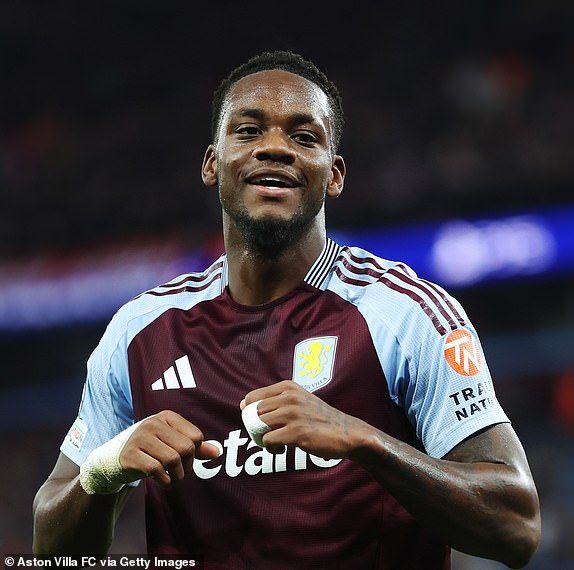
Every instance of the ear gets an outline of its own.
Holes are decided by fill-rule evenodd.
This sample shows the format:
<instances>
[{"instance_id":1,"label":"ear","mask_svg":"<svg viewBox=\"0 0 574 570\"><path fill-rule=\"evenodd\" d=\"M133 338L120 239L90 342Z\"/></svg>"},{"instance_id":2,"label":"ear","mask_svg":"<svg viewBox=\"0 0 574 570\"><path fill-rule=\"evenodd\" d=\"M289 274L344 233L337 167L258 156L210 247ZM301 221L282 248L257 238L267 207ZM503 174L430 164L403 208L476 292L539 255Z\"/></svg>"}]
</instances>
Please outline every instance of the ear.
<instances>
[{"instance_id":1,"label":"ear","mask_svg":"<svg viewBox=\"0 0 574 570\"><path fill-rule=\"evenodd\" d=\"M346 172L346 166L343 157L339 155L335 155L331 171L331 178L327 187L326 193L328 197L335 198L339 196L343 189Z\"/></svg>"},{"instance_id":2,"label":"ear","mask_svg":"<svg viewBox=\"0 0 574 570\"><path fill-rule=\"evenodd\" d=\"M214 145L210 144L207 148L203 159L202 168L202 179L204 183L207 187L211 187L216 186L218 182L217 169L217 162Z\"/></svg>"}]
</instances>

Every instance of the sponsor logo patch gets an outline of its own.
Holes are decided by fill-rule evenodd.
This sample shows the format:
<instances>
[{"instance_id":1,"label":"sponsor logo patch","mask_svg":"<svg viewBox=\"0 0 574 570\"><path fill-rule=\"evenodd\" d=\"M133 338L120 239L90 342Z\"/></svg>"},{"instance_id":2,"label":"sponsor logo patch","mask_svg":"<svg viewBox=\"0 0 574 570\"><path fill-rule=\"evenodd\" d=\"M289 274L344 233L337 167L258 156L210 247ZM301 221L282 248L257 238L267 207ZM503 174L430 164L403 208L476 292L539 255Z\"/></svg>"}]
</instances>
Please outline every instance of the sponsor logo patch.
<instances>
[{"instance_id":1,"label":"sponsor logo patch","mask_svg":"<svg viewBox=\"0 0 574 570\"><path fill-rule=\"evenodd\" d=\"M297 344L294 351L293 371L292 380L310 392L317 390L331 381L333 372L338 337L334 336L326 336L307 339Z\"/></svg>"},{"instance_id":2,"label":"sponsor logo patch","mask_svg":"<svg viewBox=\"0 0 574 570\"><path fill-rule=\"evenodd\" d=\"M481 368L481 355L478 347L470 332L464 329L458 329L451 332L446 339L444 349L444 354L447 362L454 371L464 376L473 376L479 373Z\"/></svg>"},{"instance_id":3,"label":"sponsor logo patch","mask_svg":"<svg viewBox=\"0 0 574 570\"><path fill-rule=\"evenodd\" d=\"M84 440L87 433L88 429L84 422L80 418L76 418L73 424L68 433L68 441L79 451L81 448Z\"/></svg>"}]
</instances>

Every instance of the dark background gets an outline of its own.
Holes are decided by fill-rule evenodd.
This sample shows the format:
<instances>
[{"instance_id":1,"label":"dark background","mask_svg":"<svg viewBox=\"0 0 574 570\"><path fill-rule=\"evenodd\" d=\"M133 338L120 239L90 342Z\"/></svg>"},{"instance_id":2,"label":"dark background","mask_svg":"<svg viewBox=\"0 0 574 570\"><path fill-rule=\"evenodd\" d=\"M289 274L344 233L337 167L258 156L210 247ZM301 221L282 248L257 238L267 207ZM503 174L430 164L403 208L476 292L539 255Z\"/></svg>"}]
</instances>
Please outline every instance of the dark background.
<instances>
[{"instance_id":1,"label":"dark background","mask_svg":"<svg viewBox=\"0 0 574 570\"><path fill-rule=\"evenodd\" d=\"M0 290L12 273L40 259L86 258L101 247L111 252L127 243L175 243L189 249L221 243L217 194L204 188L199 175L203 153L209 141L210 96L221 79L235 66L264 49L293 49L318 64L340 87L348 121L341 146L349 172L343 197L327 205L327 221L332 228L390 227L462 217L487 216L522 208L536 211L551 205L565 208L574 205L574 10L571 1L519 1L368 3L211 3L134 1L85 3L24 1L0 3ZM574 276L573 272L488 283L451 291L461 300L482 337L500 399L525 445L541 496L544 520L542 545L528 568L574 568L574 548L570 537L574 518ZM61 441L75 415L88 358L112 313L96 320L0 332L0 445L3 467L0 471L0 548L4 553L31 551L31 504L35 491L51 470ZM142 551L141 501L133 500L118 531L113 551L123 553ZM455 568L495 568L499 565L458 555ZM535 367L520 365L532 350L541 352Z\"/></svg>"}]
</instances>

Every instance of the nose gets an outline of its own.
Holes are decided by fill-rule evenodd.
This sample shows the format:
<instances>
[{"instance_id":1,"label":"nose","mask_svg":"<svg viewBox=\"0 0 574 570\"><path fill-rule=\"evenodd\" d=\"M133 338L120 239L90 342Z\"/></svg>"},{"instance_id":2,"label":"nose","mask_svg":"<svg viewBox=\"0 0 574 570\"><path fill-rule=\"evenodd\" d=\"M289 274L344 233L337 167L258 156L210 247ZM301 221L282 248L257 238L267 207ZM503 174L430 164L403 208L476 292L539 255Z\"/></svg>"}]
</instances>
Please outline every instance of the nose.
<instances>
[{"instance_id":1,"label":"nose","mask_svg":"<svg viewBox=\"0 0 574 570\"><path fill-rule=\"evenodd\" d=\"M262 161L267 160L271 160L288 164L292 164L297 156L293 148L291 139L282 129L274 128L267 131L260 137L257 145L252 154L257 159Z\"/></svg>"}]
</instances>

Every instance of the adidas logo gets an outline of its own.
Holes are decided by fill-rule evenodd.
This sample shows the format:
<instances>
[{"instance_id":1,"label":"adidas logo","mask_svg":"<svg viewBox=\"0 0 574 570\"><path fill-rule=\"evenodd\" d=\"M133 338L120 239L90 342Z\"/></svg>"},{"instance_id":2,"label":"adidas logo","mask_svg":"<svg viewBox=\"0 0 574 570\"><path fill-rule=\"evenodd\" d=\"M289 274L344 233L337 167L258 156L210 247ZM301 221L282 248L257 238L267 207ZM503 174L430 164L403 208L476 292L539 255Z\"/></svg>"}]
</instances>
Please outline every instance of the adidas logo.
<instances>
[{"instance_id":1,"label":"adidas logo","mask_svg":"<svg viewBox=\"0 0 574 570\"><path fill-rule=\"evenodd\" d=\"M189 360L188 356L184 355L175 361L175 368L173 365L165 371L162 377L157 380L150 386L153 391L168 389L195 388L196 384Z\"/></svg>"}]
</instances>

